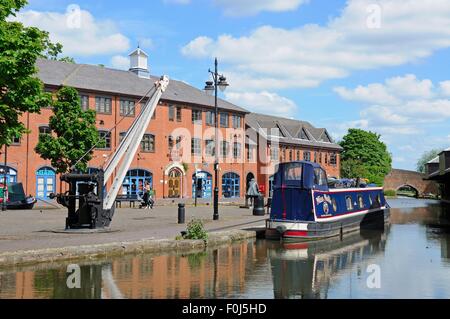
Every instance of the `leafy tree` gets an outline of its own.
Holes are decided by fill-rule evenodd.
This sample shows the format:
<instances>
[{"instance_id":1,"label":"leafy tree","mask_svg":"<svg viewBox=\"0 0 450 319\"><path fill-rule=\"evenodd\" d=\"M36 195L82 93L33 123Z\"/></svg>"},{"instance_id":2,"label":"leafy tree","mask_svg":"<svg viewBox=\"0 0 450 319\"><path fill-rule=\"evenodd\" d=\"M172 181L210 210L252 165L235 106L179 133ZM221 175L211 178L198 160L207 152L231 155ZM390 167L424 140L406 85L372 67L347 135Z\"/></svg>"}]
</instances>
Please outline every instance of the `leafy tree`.
<instances>
[{"instance_id":1,"label":"leafy tree","mask_svg":"<svg viewBox=\"0 0 450 319\"><path fill-rule=\"evenodd\" d=\"M75 64L76 63L75 59L71 57L65 56L66 57L59 58L58 61L62 61L63 62Z\"/></svg>"},{"instance_id":2,"label":"leafy tree","mask_svg":"<svg viewBox=\"0 0 450 319\"><path fill-rule=\"evenodd\" d=\"M61 45L51 43L47 33L34 27L24 27L21 23L8 21L6 19L14 15L27 4L27 0L0 0L0 146L11 145L13 138L19 138L26 132L26 128L20 120L21 115L26 112L37 113L41 108L50 104L51 96L45 92L42 82L35 77L37 70L35 65L38 57L54 56L61 52Z\"/></svg>"},{"instance_id":3,"label":"leafy tree","mask_svg":"<svg viewBox=\"0 0 450 319\"><path fill-rule=\"evenodd\" d=\"M391 171L392 159L386 145L380 139L380 135L359 129L349 129L348 133L339 144L344 148L341 157L342 172L343 177L352 178L361 177L367 178L370 183L375 183L381 186L385 176Z\"/></svg>"},{"instance_id":4,"label":"leafy tree","mask_svg":"<svg viewBox=\"0 0 450 319\"><path fill-rule=\"evenodd\" d=\"M44 160L51 160L52 167L56 168L58 173L66 173L75 165L76 170L87 171L87 164L92 158L93 148L103 146L104 141L100 140L95 124L96 116L96 112L92 110L83 111L81 107L81 102L78 93L74 88L64 87L57 92L57 98L53 103L53 111L54 115L51 115L49 125L51 134L41 134L39 137L39 142L35 150ZM88 154L77 163L86 153Z\"/></svg>"},{"instance_id":5,"label":"leafy tree","mask_svg":"<svg viewBox=\"0 0 450 319\"><path fill-rule=\"evenodd\" d=\"M445 149L432 149L432 150L425 152L422 155L417 162L416 167L416 169L418 172L425 173L425 167L426 163L427 163L433 159L438 156L438 154L442 152Z\"/></svg>"}]
</instances>

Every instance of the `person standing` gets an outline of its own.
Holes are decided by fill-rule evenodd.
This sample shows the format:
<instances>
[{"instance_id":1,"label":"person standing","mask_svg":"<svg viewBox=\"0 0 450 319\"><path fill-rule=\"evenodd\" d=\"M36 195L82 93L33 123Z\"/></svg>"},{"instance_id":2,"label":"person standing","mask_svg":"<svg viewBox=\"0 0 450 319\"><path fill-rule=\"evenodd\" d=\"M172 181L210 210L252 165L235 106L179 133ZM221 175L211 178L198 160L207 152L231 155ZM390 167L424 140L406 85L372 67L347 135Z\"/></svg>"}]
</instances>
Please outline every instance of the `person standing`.
<instances>
[{"instance_id":1,"label":"person standing","mask_svg":"<svg viewBox=\"0 0 450 319\"><path fill-rule=\"evenodd\" d=\"M250 181L249 186L249 188L247 192L247 196L251 199L251 206L254 206L254 202L257 197L261 196L261 194L259 191L259 189L255 179L254 178Z\"/></svg>"}]
</instances>

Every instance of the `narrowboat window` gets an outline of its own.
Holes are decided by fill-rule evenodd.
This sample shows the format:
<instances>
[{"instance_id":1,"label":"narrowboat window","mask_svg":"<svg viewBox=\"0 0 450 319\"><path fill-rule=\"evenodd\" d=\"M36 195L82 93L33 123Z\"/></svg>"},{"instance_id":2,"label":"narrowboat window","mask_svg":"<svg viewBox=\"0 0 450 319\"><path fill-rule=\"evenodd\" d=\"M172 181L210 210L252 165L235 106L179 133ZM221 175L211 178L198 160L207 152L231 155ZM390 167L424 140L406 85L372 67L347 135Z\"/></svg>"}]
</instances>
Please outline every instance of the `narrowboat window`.
<instances>
[{"instance_id":1,"label":"narrowboat window","mask_svg":"<svg viewBox=\"0 0 450 319\"><path fill-rule=\"evenodd\" d=\"M292 163L286 165L284 175L284 180L299 181L301 180L302 176L302 164L300 163Z\"/></svg>"},{"instance_id":2,"label":"narrowboat window","mask_svg":"<svg viewBox=\"0 0 450 319\"><path fill-rule=\"evenodd\" d=\"M332 199L332 204L334 212L337 212L337 202L335 198Z\"/></svg>"},{"instance_id":3,"label":"narrowboat window","mask_svg":"<svg viewBox=\"0 0 450 319\"><path fill-rule=\"evenodd\" d=\"M315 179L314 183L319 186L326 186L327 184L327 180L325 172L320 168L316 168L314 171L315 175Z\"/></svg>"},{"instance_id":4,"label":"narrowboat window","mask_svg":"<svg viewBox=\"0 0 450 319\"><path fill-rule=\"evenodd\" d=\"M358 198L359 208L364 208L365 205L364 204L363 196L362 195L358 195Z\"/></svg>"},{"instance_id":5,"label":"narrowboat window","mask_svg":"<svg viewBox=\"0 0 450 319\"><path fill-rule=\"evenodd\" d=\"M379 193L376 197L376 203L379 207L381 204L381 199Z\"/></svg>"},{"instance_id":6,"label":"narrowboat window","mask_svg":"<svg viewBox=\"0 0 450 319\"><path fill-rule=\"evenodd\" d=\"M352 197L350 196L346 196L346 202L347 210L353 210L353 204Z\"/></svg>"},{"instance_id":7,"label":"narrowboat window","mask_svg":"<svg viewBox=\"0 0 450 319\"><path fill-rule=\"evenodd\" d=\"M369 203L371 207L373 203L372 196L369 195Z\"/></svg>"}]
</instances>

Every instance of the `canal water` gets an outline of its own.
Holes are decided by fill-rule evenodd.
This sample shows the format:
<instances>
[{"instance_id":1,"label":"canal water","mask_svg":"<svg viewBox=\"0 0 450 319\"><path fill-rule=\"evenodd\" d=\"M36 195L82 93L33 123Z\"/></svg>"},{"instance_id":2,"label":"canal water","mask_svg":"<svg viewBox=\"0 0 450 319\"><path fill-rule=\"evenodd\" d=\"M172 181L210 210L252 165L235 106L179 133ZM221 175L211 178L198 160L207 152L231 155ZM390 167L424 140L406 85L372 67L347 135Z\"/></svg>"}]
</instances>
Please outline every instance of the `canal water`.
<instances>
[{"instance_id":1,"label":"canal water","mask_svg":"<svg viewBox=\"0 0 450 319\"><path fill-rule=\"evenodd\" d=\"M450 209L440 206L437 202L404 198L388 201L392 205L390 223L382 230L365 231L347 235L342 239L333 239L311 243L283 245L277 242L261 240L244 242L203 253L184 255L168 255L154 256L148 255L130 256L79 264L80 274L80 288L68 288L78 285L76 278L70 277L72 270L70 263L34 266L21 269L0 269L0 298L270 298L450 298Z\"/></svg>"}]
</instances>

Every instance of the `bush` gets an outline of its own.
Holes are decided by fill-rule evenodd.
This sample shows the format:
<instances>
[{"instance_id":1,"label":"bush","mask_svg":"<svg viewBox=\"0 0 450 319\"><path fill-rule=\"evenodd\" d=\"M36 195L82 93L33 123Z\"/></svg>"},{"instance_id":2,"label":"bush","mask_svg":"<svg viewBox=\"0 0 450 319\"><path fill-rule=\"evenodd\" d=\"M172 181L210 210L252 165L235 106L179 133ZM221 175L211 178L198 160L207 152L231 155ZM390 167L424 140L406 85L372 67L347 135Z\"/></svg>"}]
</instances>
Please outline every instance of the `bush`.
<instances>
[{"instance_id":1,"label":"bush","mask_svg":"<svg viewBox=\"0 0 450 319\"><path fill-rule=\"evenodd\" d=\"M200 220L193 220L187 224L187 232L185 236L184 235L184 239L198 240L202 240L206 241L208 237L208 235L204 228L203 222Z\"/></svg>"},{"instance_id":2,"label":"bush","mask_svg":"<svg viewBox=\"0 0 450 319\"><path fill-rule=\"evenodd\" d=\"M389 196L393 197L396 196L396 191L394 190L385 190L384 193L385 196Z\"/></svg>"}]
</instances>

